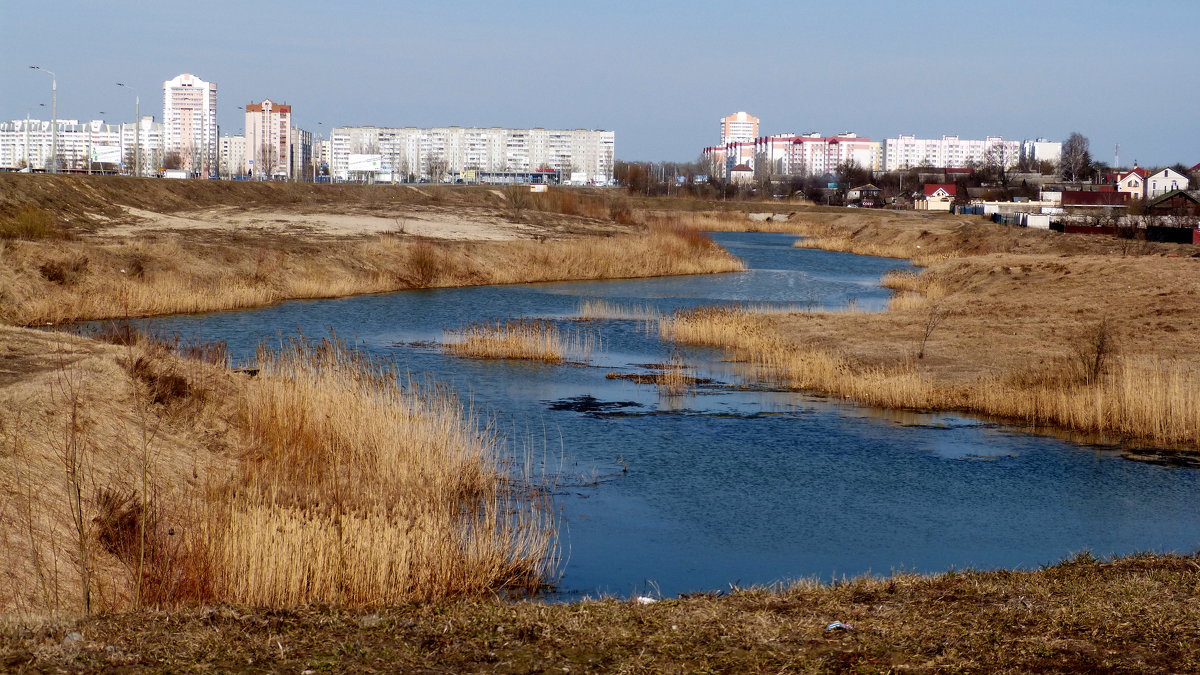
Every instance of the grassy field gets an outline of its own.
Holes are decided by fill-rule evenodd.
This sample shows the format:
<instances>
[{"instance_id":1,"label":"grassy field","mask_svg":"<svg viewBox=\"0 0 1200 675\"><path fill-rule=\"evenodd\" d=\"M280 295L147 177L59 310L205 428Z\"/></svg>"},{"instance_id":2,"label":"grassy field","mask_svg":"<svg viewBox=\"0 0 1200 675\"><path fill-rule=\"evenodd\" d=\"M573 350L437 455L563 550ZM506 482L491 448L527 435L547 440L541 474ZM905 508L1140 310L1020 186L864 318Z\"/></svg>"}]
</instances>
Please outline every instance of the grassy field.
<instances>
[{"instance_id":1,"label":"grassy field","mask_svg":"<svg viewBox=\"0 0 1200 675\"><path fill-rule=\"evenodd\" d=\"M700 596L645 605L609 599L560 604L482 600L403 605L354 611L326 608L271 610L231 607L99 616L77 621L11 623L0 630L0 669L89 672L121 668L124 672L198 670L265 672L649 672L775 672L852 673L1035 672L1142 673L1193 672L1200 668L1200 562L1190 557L1134 557L1101 562L1084 556L1043 570L950 573L941 575L856 579L833 585L801 584L777 590L741 590L722 597ZM853 630L825 630L834 620L853 626Z\"/></svg>"}]
</instances>

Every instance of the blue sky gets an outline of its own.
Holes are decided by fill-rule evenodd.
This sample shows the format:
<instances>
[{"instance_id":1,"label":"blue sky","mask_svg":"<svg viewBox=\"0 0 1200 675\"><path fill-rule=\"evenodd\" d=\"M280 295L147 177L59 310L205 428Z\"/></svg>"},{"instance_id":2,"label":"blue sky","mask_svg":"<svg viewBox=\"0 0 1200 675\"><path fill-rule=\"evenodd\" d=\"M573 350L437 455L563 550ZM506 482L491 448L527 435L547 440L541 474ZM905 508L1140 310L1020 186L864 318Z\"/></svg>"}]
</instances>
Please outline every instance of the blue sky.
<instances>
[{"instance_id":1,"label":"blue sky","mask_svg":"<svg viewBox=\"0 0 1200 675\"><path fill-rule=\"evenodd\" d=\"M131 120L134 98L114 82L128 82L141 93L143 113L161 116L161 82L185 71L218 83L221 133L241 132L239 105L268 98L293 104L297 124L320 134L337 125L600 128L616 130L618 158L692 161L703 146L718 142L718 118L742 109L762 118L762 133L854 131L877 140L898 134L1064 138L1074 130L1089 137L1095 157L1111 163L1114 144L1120 143L1122 164L1200 163L1200 53L1195 49L1200 3L1193 0L946 2L687 2L675 0L528 3L503 1L343 2L284 1L180 3L1 0L0 119L36 117L49 100L49 77L27 68L38 64L58 73L60 118Z\"/></svg>"}]
</instances>

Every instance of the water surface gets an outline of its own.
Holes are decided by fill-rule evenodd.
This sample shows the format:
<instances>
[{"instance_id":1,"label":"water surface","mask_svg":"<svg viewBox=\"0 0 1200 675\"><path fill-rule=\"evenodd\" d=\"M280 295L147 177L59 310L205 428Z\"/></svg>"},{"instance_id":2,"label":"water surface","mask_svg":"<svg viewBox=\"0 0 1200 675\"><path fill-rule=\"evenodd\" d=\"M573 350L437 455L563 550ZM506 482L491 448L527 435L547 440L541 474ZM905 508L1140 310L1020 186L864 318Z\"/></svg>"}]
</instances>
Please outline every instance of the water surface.
<instances>
[{"instance_id":1,"label":"water surface","mask_svg":"<svg viewBox=\"0 0 1200 675\"><path fill-rule=\"evenodd\" d=\"M713 237L749 264L745 273L634 280L537 284L415 291L329 300L289 302L265 309L152 319L144 322L157 331L227 341L236 355L249 355L257 344L302 332L313 337L335 332L415 373L428 373L457 389L520 443L534 437L562 473L556 499L565 558L559 596L660 592L666 595L809 577L823 578L900 569L927 572L956 568L1037 567L1087 549L1099 555L1145 551L1192 551L1200 540L1200 512L1194 507L1200 472L1128 461L1110 449L1090 447L958 415L895 414L798 393L746 389L736 366L721 361L720 351L663 344L642 321L573 322L580 300L594 298L668 311L709 304L748 302L820 308L882 309L890 293L877 285L882 274L906 262L791 247L794 236L773 234L718 234ZM568 330L590 330L603 344L585 367L461 359L412 344L439 340L443 330L486 318L546 317ZM607 372L643 373L675 352L716 382L684 397L662 397L653 387L605 378Z\"/></svg>"}]
</instances>

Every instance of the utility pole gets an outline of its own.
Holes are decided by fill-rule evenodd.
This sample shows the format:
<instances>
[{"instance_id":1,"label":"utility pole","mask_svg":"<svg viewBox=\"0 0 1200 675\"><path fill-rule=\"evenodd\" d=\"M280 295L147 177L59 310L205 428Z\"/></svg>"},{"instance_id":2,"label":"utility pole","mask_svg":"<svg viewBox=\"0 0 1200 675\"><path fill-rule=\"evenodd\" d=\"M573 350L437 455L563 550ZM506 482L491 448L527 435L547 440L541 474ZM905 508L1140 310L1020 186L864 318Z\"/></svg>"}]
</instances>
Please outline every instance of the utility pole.
<instances>
[{"instance_id":1,"label":"utility pole","mask_svg":"<svg viewBox=\"0 0 1200 675\"><path fill-rule=\"evenodd\" d=\"M31 69L38 70L46 73L52 77L52 117L51 140L51 164L50 173L57 173L58 160L57 155L57 91L56 74L46 69L39 66L30 66Z\"/></svg>"},{"instance_id":2,"label":"utility pole","mask_svg":"<svg viewBox=\"0 0 1200 675\"><path fill-rule=\"evenodd\" d=\"M141 177L140 130L140 96L137 91L128 85L123 83L115 83L119 86L129 89L135 93L135 115L134 134L135 156L135 171L134 176Z\"/></svg>"}]
</instances>

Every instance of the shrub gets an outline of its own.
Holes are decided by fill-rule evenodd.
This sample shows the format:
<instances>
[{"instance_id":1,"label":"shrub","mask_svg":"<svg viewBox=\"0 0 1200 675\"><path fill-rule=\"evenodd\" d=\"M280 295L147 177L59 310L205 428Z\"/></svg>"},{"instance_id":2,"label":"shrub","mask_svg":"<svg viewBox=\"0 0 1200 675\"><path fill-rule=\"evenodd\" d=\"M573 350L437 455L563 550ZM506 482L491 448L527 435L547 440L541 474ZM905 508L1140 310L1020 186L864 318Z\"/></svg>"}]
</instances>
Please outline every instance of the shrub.
<instances>
[{"instance_id":1,"label":"shrub","mask_svg":"<svg viewBox=\"0 0 1200 675\"><path fill-rule=\"evenodd\" d=\"M65 238L65 233L57 227L51 214L43 209L32 206L24 206L14 215L0 220L0 239L26 239L30 240L43 239Z\"/></svg>"}]
</instances>

